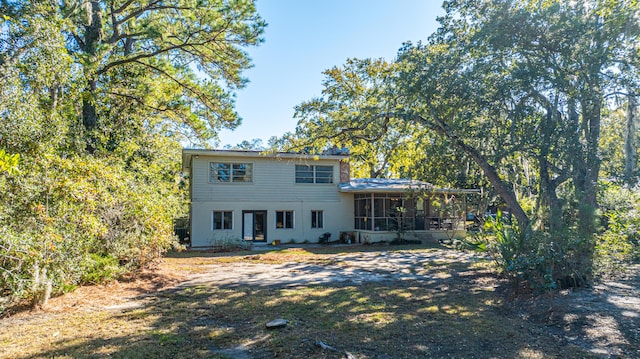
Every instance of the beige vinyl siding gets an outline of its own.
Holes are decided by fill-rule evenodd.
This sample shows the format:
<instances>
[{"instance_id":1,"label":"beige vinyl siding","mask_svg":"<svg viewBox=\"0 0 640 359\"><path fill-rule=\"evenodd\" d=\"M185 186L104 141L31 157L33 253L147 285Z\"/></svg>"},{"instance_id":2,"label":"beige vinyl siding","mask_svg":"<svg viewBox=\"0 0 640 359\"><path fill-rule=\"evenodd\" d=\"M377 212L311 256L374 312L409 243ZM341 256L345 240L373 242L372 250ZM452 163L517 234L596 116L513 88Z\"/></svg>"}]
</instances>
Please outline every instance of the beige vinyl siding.
<instances>
[{"instance_id":1,"label":"beige vinyl siding","mask_svg":"<svg viewBox=\"0 0 640 359\"><path fill-rule=\"evenodd\" d=\"M294 242L298 243L307 242L317 242L320 235L326 232L332 233L331 240L338 240L341 231L353 231L353 198L352 194L338 193L339 200L330 202L326 201L311 201L265 202L256 201L252 202L246 201L205 201L192 203L192 247L210 247L215 239L241 239L243 227L243 210L262 210L267 211L266 232L267 242L270 243L277 239L284 243ZM212 213L217 210L233 211L233 230L212 230ZM276 211L294 211L294 228L276 228ZM311 210L317 211L322 210L324 215L323 222L325 228L311 228Z\"/></svg>"},{"instance_id":2,"label":"beige vinyl siding","mask_svg":"<svg viewBox=\"0 0 640 359\"><path fill-rule=\"evenodd\" d=\"M339 201L339 195L337 188L339 180L339 165L337 160L297 160L266 158L211 157L207 156L199 156L199 158L193 158L192 170L193 202L210 200L223 201L231 200L248 202L263 201L297 201L301 199L323 201ZM253 181L246 183L222 183L209 181L209 162L248 163L253 163ZM295 164L333 166L333 183L327 184L295 184Z\"/></svg>"},{"instance_id":3,"label":"beige vinyl siding","mask_svg":"<svg viewBox=\"0 0 640 359\"><path fill-rule=\"evenodd\" d=\"M239 156L201 155L192 157L191 170L191 187L192 191L191 216L191 238L193 247L211 247L216 239L241 239L243 234L243 211L267 211L266 236L268 244L278 239L283 243L317 242L320 235L326 232L332 232L332 240L338 239L341 231L353 231L353 194L339 192L337 186L339 182L339 159L306 160L292 159L280 159L272 157ZM252 182L232 183L209 182L209 165L211 163L252 163ZM296 164L333 167L333 184L295 184L295 168ZM212 230L212 211L233 211L233 228L229 230ZM276 211L294 211L294 228L276 228ZM323 228L311 228L311 210L324 212Z\"/></svg>"}]
</instances>

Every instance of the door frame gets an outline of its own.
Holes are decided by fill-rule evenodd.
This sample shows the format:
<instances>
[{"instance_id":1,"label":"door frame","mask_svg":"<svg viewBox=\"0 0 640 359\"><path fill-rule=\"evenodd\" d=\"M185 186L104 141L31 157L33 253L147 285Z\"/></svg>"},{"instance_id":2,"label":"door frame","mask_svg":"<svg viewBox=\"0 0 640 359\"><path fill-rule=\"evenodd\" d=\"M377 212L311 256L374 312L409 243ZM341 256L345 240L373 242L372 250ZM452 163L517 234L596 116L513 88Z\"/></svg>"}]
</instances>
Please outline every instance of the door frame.
<instances>
[{"instance_id":1,"label":"door frame","mask_svg":"<svg viewBox=\"0 0 640 359\"><path fill-rule=\"evenodd\" d=\"M267 217L267 210L242 210L242 239L248 241L250 240L256 242L267 242L267 226L268 222ZM246 239L245 228L245 214L252 214L253 226L251 235L251 239ZM262 226L264 239L258 240L256 238L256 218L257 218L256 214L260 214L258 213L262 214L263 221Z\"/></svg>"}]
</instances>

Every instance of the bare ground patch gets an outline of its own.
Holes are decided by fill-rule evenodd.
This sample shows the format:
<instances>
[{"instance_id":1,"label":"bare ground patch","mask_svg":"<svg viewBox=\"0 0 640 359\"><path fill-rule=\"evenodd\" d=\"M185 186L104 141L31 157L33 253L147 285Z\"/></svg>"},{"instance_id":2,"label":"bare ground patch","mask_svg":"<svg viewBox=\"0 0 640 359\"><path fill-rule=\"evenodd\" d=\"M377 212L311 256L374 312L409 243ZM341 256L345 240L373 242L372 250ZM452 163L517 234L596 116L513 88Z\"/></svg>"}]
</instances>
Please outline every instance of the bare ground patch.
<instances>
[{"instance_id":1,"label":"bare ground patch","mask_svg":"<svg viewBox=\"0 0 640 359\"><path fill-rule=\"evenodd\" d=\"M311 248L229 254L186 253L168 257L156 270L138 278L105 286L83 287L72 293L53 299L46 309L18 313L0 321L0 357L15 358L85 357L266 358L323 358L502 357L527 358L640 357L640 341L638 329L640 310L637 273L615 282L607 282L584 290L560 292L552 298L513 298L507 283L494 275L488 262L481 257L445 249L395 250L391 247L322 249ZM264 323L276 318L286 319L290 323L283 329L267 330ZM319 341L337 350L333 351L319 346Z\"/></svg>"}]
</instances>

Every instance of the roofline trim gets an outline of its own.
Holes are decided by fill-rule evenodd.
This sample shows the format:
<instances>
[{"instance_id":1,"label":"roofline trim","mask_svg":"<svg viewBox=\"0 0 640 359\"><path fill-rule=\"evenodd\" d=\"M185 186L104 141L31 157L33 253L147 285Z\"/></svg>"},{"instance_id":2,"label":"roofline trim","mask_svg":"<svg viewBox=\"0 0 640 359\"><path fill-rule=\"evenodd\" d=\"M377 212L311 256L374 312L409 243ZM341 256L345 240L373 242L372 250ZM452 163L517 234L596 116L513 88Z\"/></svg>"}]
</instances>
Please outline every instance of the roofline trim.
<instances>
[{"instance_id":1,"label":"roofline trim","mask_svg":"<svg viewBox=\"0 0 640 359\"><path fill-rule=\"evenodd\" d=\"M244 150L198 149L182 148L182 168L183 172L187 172L191 166L192 157L203 156L207 156L211 157L220 156L242 158L272 158L281 159L304 160L336 160L343 161L349 159L349 154L316 154L318 155L281 152L270 153L265 151Z\"/></svg>"},{"instance_id":2,"label":"roofline trim","mask_svg":"<svg viewBox=\"0 0 640 359\"><path fill-rule=\"evenodd\" d=\"M339 192L344 193L358 193L362 194L377 193L399 193L422 192L440 193L451 194L477 194L481 193L481 189L461 189L439 188L401 188L373 189L351 188L343 188L339 186L338 188Z\"/></svg>"}]
</instances>

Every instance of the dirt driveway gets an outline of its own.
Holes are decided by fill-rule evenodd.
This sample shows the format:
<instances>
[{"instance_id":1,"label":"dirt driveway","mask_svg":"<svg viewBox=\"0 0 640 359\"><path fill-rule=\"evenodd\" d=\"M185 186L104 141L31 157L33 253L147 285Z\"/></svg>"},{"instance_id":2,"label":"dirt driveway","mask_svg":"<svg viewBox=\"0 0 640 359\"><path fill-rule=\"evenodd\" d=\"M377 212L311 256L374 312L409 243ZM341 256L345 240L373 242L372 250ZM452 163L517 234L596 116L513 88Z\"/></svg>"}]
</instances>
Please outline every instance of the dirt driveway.
<instances>
[{"instance_id":1,"label":"dirt driveway","mask_svg":"<svg viewBox=\"0 0 640 359\"><path fill-rule=\"evenodd\" d=\"M269 252L269 247L256 251L223 255L208 253L187 253L171 255L157 269L134 281L113 283L104 286L80 288L73 293L52 299L49 307L38 311L20 313L0 320L0 358L92 357L99 352L111 356L182 357L267 358L275 357L342 358L341 354L320 349L304 338L320 338L335 346L352 352L356 358L441 357L508 357L541 358L553 357L640 358L640 267L636 266L628 277L601 283L585 289L556 293L553 298L514 296L507 282L493 273L485 257L443 248L400 250L390 247L368 248L355 247L331 248L308 247ZM278 314L294 321L286 331L264 333L264 323ZM334 334L342 331L359 333L352 338ZM412 336L399 336L411 327Z\"/></svg>"},{"instance_id":2,"label":"dirt driveway","mask_svg":"<svg viewBox=\"0 0 640 359\"><path fill-rule=\"evenodd\" d=\"M322 263L304 263L298 262L275 264L250 262L260 260L260 254L245 256L245 262L206 265L206 272L192 274L180 286L193 286L207 284L225 287L294 287L304 285L323 285L332 284L359 285L369 282L392 281L416 281L435 289L445 291L452 285L464 284L490 286L502 289L504 295L509 296L504 307L523 320L543 323L558 341L575 345L588 350L598 356L609 357L640 357L640 264L633 267L628 275L617 280L604 281L589 288L559 291L552 296L526 297L512 297L506 282L498 279L475 284L479 268L473 264L486 262L488 258L477 254L444 249L435 249L427 252L396 251L362 252L343 254L335 254ZM430 266L446 268L435 275Z\"/></svg>"},{"instance_id":3,"label":"dirt driveway","mask_svg":"<svg viewBox=\"0 0 640 359\"><path fill-rule=\"evenodd\" d=\"M334 284L341 283L349 285L383 281L417 281L428 282L433 285L442 285L457 278L463 278L465 274L464 268L471 269L475 262L486 261L486 258L474 254L455 251L432 250L428 252L394 251L361 252L331 255L321 262L298 262L271 264L263 262L251 263L252 260L259 261L261 257L259 254L245 256L242 262L205 265L206 272L191 275L180 285L187 286L206 284L231 287L250 286L268 286L281 287L307 285ZM429 275L428 263L435 265L445 265L454 270L449 273L435 278Z\"/></svg>"}]
</instances>

